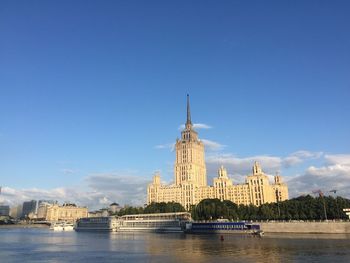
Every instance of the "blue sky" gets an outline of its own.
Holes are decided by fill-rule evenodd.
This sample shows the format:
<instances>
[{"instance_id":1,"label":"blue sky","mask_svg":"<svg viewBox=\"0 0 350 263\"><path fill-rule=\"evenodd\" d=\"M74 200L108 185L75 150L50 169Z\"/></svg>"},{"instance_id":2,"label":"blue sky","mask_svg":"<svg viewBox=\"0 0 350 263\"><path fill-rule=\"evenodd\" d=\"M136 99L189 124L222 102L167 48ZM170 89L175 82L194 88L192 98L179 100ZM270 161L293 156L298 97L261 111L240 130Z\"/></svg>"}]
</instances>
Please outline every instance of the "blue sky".
<instances>
[{"instance_id":1,"label":"blue sky","mask_svg":"<svg viewBox=\"0 0 350 263\"><path fill-rule=\"evenodd\" d=\"M164 181L171 182L174 156L170 146L180 134L179 127L185 120L186 93L191 95L192 121L211 127L198 130L201 138L207 141L208 178L214 177L217 165L224 164L235 181L243 180L254 160L260 160L265 171L271 175L278 170L289 180L292 195L309 192L316 188L326 189L337 187L342 195L349 196L350 168L350 125L348 120L350 92L350 5L347 1L91 1L0 1L0 183L3 187L3 201L13 203L17 200L46 197L61 199L67 198L97 206L112 201L135 204L130 195L144 198L145 186L155 170L160 170ZM136 195L131 189L139 189Z\"/></svg>"}]
</instances>

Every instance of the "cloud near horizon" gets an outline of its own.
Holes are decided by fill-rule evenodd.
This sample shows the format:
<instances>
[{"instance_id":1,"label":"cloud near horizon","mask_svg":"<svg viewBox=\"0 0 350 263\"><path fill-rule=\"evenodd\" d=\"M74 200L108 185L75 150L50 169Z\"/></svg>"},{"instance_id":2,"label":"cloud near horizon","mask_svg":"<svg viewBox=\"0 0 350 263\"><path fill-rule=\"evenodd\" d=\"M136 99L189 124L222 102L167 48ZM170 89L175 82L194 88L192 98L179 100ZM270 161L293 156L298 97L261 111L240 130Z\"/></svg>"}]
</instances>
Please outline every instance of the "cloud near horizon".
<instances>
[{"instance_id":1,"label":"cloud near horizon","mask_svg":"<svg viewBox=\"0 0 350 263\"><path fill-rule=\"evenodd\" d=\"M283 164L285 167L289 167L303 162L304 161L308 159L317 159L323 156L323 152L313 152L302 150L300 151L295 152L284 158L283 159Z\"/></svg>"},{"instance_id":2,"label":"cloud near horizon","mask_svg":"<svg viewBox=\"0 0 350 263\"><path fill-rule=\"evenodd\" d=\"M336 189L339 195L350 198L350 154L325 154L322 152L312 152L303 150L292 153L285 157L264 155L240 158L232 154L225 154L219 153L208 155L207 160L208 182L211 182L212 177L215 177L217 170L220 165L224 165L227 169L230 176L234 181L234 183L240 183L244 182L246 175L250 174L254 161L258 161L261 165L263 170L270 178L277 172L282 172L283 180L288 183L290 198L306 194L310 194L315 190L319 189L328 194L330 190ZM313 161L323 162L321 165L310 165L305 169L300 171L300 173L293 176L284 176L282 171Z\"/></svg>"},{"instance_id":3,"label":"cloud near horizon","mask_svg":"<svg viewBox=\"0 0 350 263\"><path fill-rule=\"evenodd\" d=\"M69 174L74 174L76 171L72 169L66 168L61 170L64 174L68 175Z\"/></svg>"},{"instance_id":4,"label":"cloud near horizon","mask_svg":"<svg viewBox=\"0 0 350 263\"><path fill-rule=\"evenodd\" d=\"M290 195L290 198L305 194L310 194L315 190L321 189L325 194L329 194L329 191L334 189L338 191L338 195L345 197L350 198L350 154L327 154L304 151L298 151L285 157L262 155L241 158L231 154L209 154L206 161L207 165L208 183L212 183L211 178L215 176L219 166L223 165L227 168L231 178L233 178L235 184L244 182L245 176L250 173L254 161L259 161L264 171L269 177L277 171L287 169L306 161L315 160L323 160L322 165L310 165L299 174L292 176L283 176L283 170L282 173L283 179L288 183ZM143 177L134 173L117 173L104 173L92 174L85 177L80 188L65 187L61 187L48 190L35 188L27 189L15 189L7 186L3 187L0 198L0 202L4 202L12 205L22 203L23 201L45 199L57 200L61 203L65 201L75 202L79 205L88 206L89 210L93 210L108 206L110 203L115 202L122 204L137 205L143 205L146 201L147 184L151 181L152 176ZM290 157L298 157L297 161L291 161Z\"/></svg>"},{"instance_id":5,"label":"cloud near horizon","mask_svg":"<svg viewBox=\"0 0 350 263\"><path fill-rule=\"evenodd\" d=\"M77 188L67 187L61 187L47 190L34 188L28 189L16 189L9 187L2 187L0 202L4 202L13 206L31 200L56 200L61 203L66 202L73 202L79 205L88 207L89 211L99 209L105 207L114 202L124 205L143 205L146 200L146 189L147 185L151 180L151 176L148 181L146 178L130 174L109 173L95 174L87 176L82 183L82 187Z\"/></svg>"},{"instance_id":6,"label":"cloud near horizon","mask_svg":"<svg viewBox=\"0 0 350 263\"><path fill-rule=\"evenodd\" d=\"M201 139L201 140L205 146L205 150L208 152L213 151L219 151L225 148L227 146L222 144L221 144L218 142L206 139ZM162 144L154 146L155 149L169 149L172 153L175 149L175 143L164 143L166 144Z\"/></svg>"},{"instance_id":7,"label":"cloud near horizon","mask_svg":"<svg viewBox=\"0 0 350 263\"><path fill-rule=\"evenodd\" d=\"M210 129L213 127L207 124L201 123L194 123L193 126L193 128L198 130L201 129ZM185 128L185 124L181 124L178 128L178 130L183 130Z\"/></svg>"},{"instance_id":8,"label":"cloud near horizon","mask_svg":"<svg viewBox=\"0 0 350 263\"><path fill-rule=\"evenodd\" d=\"M153 147L156 149L169 149L172 153L175 149L175 143L168 143L164 144L160 144Z\"/></svg>"},{"instance_id":9,"label":"cloud near horizon","mask_svg":"<svg viewBox=\"0 0 350 263\"><path fill-rule=\"evenodd\" d=\"M350 198L350 155L344 154L336 154L332 155L325 155L324 157L325 161L324 165L319 167L313 166L308 167L305 172L301 175L297 175L292 177L288 180L288 184L291 192L294 196L305 194L309 194L316 190L320 190L326 194L329 194L329 191L333 190L337 190L337 194L345 197Z\"/></svg>"},{"instance_id":10,"label":"cloud near horizon","mask_svg":"<svg viewBox=\"0 0 350 263\"><path fill-rule=\"evenodd\" d=\"M323 152L313 152L302 150L292 153L285 157L266 155L261 155L246 157L239 157L233 154L229 153L213 153L208 155L206 159L207 164L213 166L218 166L223 165L229 169L233 169L234 173L242 174L246 174L251 171L251 169L255 161L259 162L266 173L274 173L279 171L283 168L288 168L302 163L308 160L318 159L323 156Z\"/></svg>"},{"instance_id":11,"label":"cloud near horizon","mask_svg":"<svg viewBox=\"0 0 350 263\"><path fill-rule=\"evenodd\" d=\"M226 145L221 144L215 141L210 140L206 139L201 139L201 140L203 143L205 147L205 150L208 151L219 151L226 147Z\"/></svg>"}]
</instances>

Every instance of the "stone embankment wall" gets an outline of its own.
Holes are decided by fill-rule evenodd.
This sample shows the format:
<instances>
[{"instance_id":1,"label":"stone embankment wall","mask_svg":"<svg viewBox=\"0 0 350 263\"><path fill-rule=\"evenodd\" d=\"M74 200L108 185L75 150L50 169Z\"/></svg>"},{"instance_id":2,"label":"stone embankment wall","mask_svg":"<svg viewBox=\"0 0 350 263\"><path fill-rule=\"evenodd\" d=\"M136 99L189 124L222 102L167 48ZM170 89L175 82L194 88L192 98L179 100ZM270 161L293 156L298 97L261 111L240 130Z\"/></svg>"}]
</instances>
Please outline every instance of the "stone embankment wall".
<instances>
[{"instance_id":1,"label":"stone embankment wall","mask_svg":"<svg viewBox=\"0 0 350 263\"><path fill-rule=\"evenodd\" d=\"M342 234L346 233L350 234L350 222L342 222L326 221L324 222L257 222L257 224L260 224L262 230L266 233L325 233L323 234L330 233L337 233Z\"/></svg>"}]
</instances>

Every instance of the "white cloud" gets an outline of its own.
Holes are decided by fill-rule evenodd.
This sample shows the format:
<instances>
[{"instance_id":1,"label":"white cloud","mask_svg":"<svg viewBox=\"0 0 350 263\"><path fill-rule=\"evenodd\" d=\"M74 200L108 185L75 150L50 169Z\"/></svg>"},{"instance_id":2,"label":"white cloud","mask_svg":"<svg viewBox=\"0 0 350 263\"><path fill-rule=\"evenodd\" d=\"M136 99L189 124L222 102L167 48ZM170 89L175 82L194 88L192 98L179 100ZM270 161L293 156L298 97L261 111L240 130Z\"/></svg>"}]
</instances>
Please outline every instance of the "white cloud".
<instances>
[{"instance_id":1,"label":"white cloud","mask_svg":"<svg viewBox=\"0 0 350 263\"><path fill-rule=\"evenodd\" d=\"M289 167L299 164L303 162L303 160L295 156L288 156L283 159L283 163L285 167Z\"/></svg>"},{"instance_id":2,"label":"white cloud","mask_svg":"<svg viewBox=\"0 0 350 263\"><path fill-rule=\"evenodd\" d=\"M309 174L315 176L322 177L340 175L350 175L350 167L349 165L337 164L333 164L335 165L331 165L319 167L310 166L306 171L306 174Z\"/></svg>"},{"instance_id":3,"label":"white cloud","mask_svg":"<svg viewBox=\"0 0 350 263\"><path fill-rule=\"evenodd\" d=\"M233 180L240 183L244 182L246 175L250 174L254 161L258 161L260 163L263 170L269 177L272 181L272 175L282 170L281 174L283 175L283 170L310 160L314 160L319 159L324 156L322 152L312 152L303 150L295 152L285 157L265 155L259 155L248 157L241 157L231 154L216 153L207 155L208 182L211 182L212 177L216 176L217 170L220 165L224 165L228 171ZM317 167L311 167L306 171L304 173L301 171L302 176L295 176L291 178L286 176L283 177L285 181L290 181L289 185L291 197L297 196L301 193L310 192L316 188L320 188L326 182L321 182L312 177L323 174L328 176L336 171L338 174L342 171L343 176L348 171L346 167L340 167L338 163L337 165L333 167L329 166L316 168ZM349 162L350 156L346 155L329 155L325 157L326 161L330 162L339 161L337 162L347 163ZM330 184L328 181L328 185L340 188L345 188L338 184ZM333 182L337 182L339 178L331 177Z\"/></svg>"},{"instance_id":4,"label":"white cloud","mask_svg":"<svg viewBox=\"0 0 350 263\"><path fill-rule=\"evenodd\" d=\"M213 151L217 151L221 150L226 146L224 145L223 145L217 142L205 139L201 139L201 141L202 141L204 145L206 150Z\"/></svg>"},{"instance_id":5,"label":"white cloud","mask_svg":"<svg viewBox=\"0 0 350 263\"><path fill-rule=\"evenodd\" d=\"M268 172L275 172L283 168L288 168L298 164L300 164L308 160L318 159L323 156L323 152L314 152L302 150L293 153L285 157L265 155L259 155L248 157L239 157L233 154L229 153L218 153L214 154L212 153L207 156L206 160L208 164L216 164L219 168L219 165L231 166L235 171L246 173L246 172L250 171L254 161L260 162L264 170ZM222 150L226 146L219 143L210 140L202 139L206 147L213 151L218 151ZM336 158L340 159L341 158L345 161L350 161L350 156L334 156L336 155L327 157L331 160Z\"/></svg>"},{"instance_id":6,"label":"white cloud","mask_svg":"<svg viewBox=\"0 0 350 263\"><path fill-rule=\"evenodd\" d=\"M254 156L250 157L240 158L231 154L211 154L207 156L206 161L208 165L215 165L217 170L220 165L224 165L229 171L240 174L246 174L250 172L254 163L254 161L258 161L261 165L264 171L269 172L274 172L280 169L282 161L283 160L279 157L264 155Z\"/></svg>"},{"instance_id":7,"label":"white cloud","mask_svg":"<svg viewBox=\"0 0 350 263\"><path fill-rule=\"evenodd\" d=\"M337 154L331 155L329 154L324 156L325 160L330 164L335 164L350 165L350 154Z\"/></svg>"},{"instance_id":8,"label":"white cloud","mask_svg":"<svg viewBox=\"0 0 350 263\"><path fill-rule=\"evenodd\" d=\"M208 183L211 184L213 178L217 176L217 172L218 168L222 165L227 169L229 176L233 179L235 183L244 183L246 176L252 172L252 167L255 161L258 161L261 165L264 172L268 174L274 174L280 170L282 161L280 157L261 155L241 158L232 154L212 153L206 156L207 171L208 177Z\"/></svg>"},{"instance_id":9,"label":"white cloud","mask_svg":"<svg viewBox=\"0 0 350 263\"><path fill-rule=\"evenodd\" d=\"M321 166L311 165L304 171L300 171L300 174L290 177L284 176L283 179L288 182L290 197L295 197L304 194L310 194L315 190L320 189L326 193L333 189L338 190L338 194L345 197L350 197L350 155L345 154L325 155L321 152L298 151L285 157L262 155L241 158L232 154L213 154L207 155L207 168L209 176L216 176L216 172L220 165L224 165L227 169L231 177L237 182L244 182L245 176L251 173L252 166L255 161L259 161L264 172L268 174L275 174L275 172L282 170L281 174L283 175L283 169L308 161L317 160L324 158L325 164ZM208 177L209 181L211 184L211 180Z\"/></svg>"},{"instance_id":10,"label":"white cloud","mask_svg":"<svg viewBox=\"0 0 350 263\"><path fill-rule=\"evenodd\" d=\"M202 123L194 123L193 126L193 128L198 130L201 129L211 129L212 127L212 126ZM183 130L185 128L185 124L181 124L178 128L179 130Z\"/></svg>"},{"instance_id":11,"label":"white cloud","mask_svg":"<svg viewBox=\"0 0 350 263\"><path fill-rule=\"evenodd\" d=\"M299 151L284 157L265 155L260 155L245 157L241 157L231 154L226 154L218 152L209 152L206 157L208 180L208 184L212 183L211 178L215 176L220 165L224 165L236 184L244 182L246 175L251 173L252 166L255 160L260 162L264 172L269 175L281 170L282 177L283 175L283 170L305 161L311 161L315 160L319 163L318 159L323 158L325 164L319 165L314 163L305 170L296 175L283 177L288 184L290 192L290 197L295 197L301 194L308 194L315 190L320 189L326 193L333 189L338 190L338 194L345 197L350 197L350 155L346 154L332 154L323 155L322 153L303 151ZM78 187L60 187L52 189L40 189L36 188L26 189L17 189L9 187L3 187L0 197L0 202L4 202L12 205L29 200L49 199L56 200L60 202L69 201L88 206L90 210L96 209L107 206L109 203L116 202L121 204L142 205L146 202L147 185L152 179L151 175L143 177L132 171L125 172L107 173L94 174L87 176ZM214 147L220 148L220 144L215 145L215 142L210 141Z\"/></svg>"},{"instance_id":12,"label":"white cloud","mask_svg":"<svg viewBox=\"0 0 350 263\"><path fill-rule=\"evenodd\" d=\"M212 126L202 123L194 123L193 125L194 129L211 129L212 127Z\"/></svg>"},{"instance_id":13,"label":"white cloud","mask_svg":"<svg viewBox=\"0 0 350 263\"><path fill-rule=\"evenodd\" d=\"M336 189L339 195L350 198L350 155L325 155L324 157L326 162L323 166L319 167L313 166L309 166L303 174L292 177L288 182L289 188L290 188L291 196L298 196L296 195L311 193L315 190L319 189L325 193L328 194L330 190Z\"/></svg>"},{"instance_id":14,"label":"white cloud","mask_svg":"<svg viewBox=\"0 0 350 263\"><path fill-rule=\"evenodd\" d=\"M105 203L116 202L120 204L139 205L144 205L146 201L147 185L151 180L151 176L146 178L132 174L116 173L111 173L107 174L96 174L88 176L85 181L90 189L94 192L103 194L104 199L100 199L100 203Z\"/></svg>"},{"instance_id":15,"label":"white cloud","mask_svg":"<svg viewBox=\"0 0 350 263\"><path fill-rule=\"evenodd\" d=\"M62 172L67 175L68 174L72 174L76 172L72 169L66 168L61 170L63 171Z\"/></svg>"},{"instance_id":16,"label":"white cloud","mask_svg":"<svg viewBox=\"0 0 350 263\"><path fill-rule=\"evenodd\" d=\"M83 192L73 188L63 188L65 187L50 189L50 190L34 188L28 189L16 189L8 187L3 187L2 192L2 197L5 202L12 204L21 203L25 201L31 200L48 199L57 200L62 202L67 201L73 201L81 205L86 204L88 200L92 201L91 200L95 197L89 193L83 193Z\"/></svg>"},{"instance_id":17,"label":"white cloud","mask_svg":"<svg viewBox=\"0 0 350 263\"><path fill-rule=\"evenodd\" d=\"M226 146L214 141L205 139L201 139L201 140L205 146L205 150L208 151L218 151L222 150ZM155 149L167 149L173 152L175 149L175 143L164 143L166 144L162 144L154 146Z\"/></svg>"},{"instance_id":18,"label":"white cloud","mask_svg":"<svg viewBox=\"0 0 350 263\"><path fill-rule=\"evenodd\" d=\"M283 159L283 165L288 168L288 167L296 165L302 163L306 160L313 159L317 159L321 157L322 157L323 153L321 152L313 152L302 150L295 152L284 158Z\"/></svg>"},{"instance_id":19,"label":"white cloud","mask_svg":"<svg viewBox=\"0 0 350 263\"><path fill-rule=\"evenodd\" d=\"M111 202L116 202L120 204L139 205L143 205L146 201L146 190L148 182L151 180L151 176L146 180L145 178L131 174L112 173L110 174L95 174L86 177L79 187L61 187L47 190L35 188L27 189L16 189L9 187L2 187L0 202L4 202L10 205L20 204L29 200L38 200L42 199L51 200L56 200L62 203L67 201L77 203L75 204L86 206L91 210L97 209L108 206Z\"/></svg>"},{"instance_id":20,"label":"white cloud","mask_svg":"<svg viewBox=\"0 0 350 263\"><path fill-rule=\"evenodd\" d=\"M162 144L154 146L155 149L169 149L170 151L174 151L175 147L175 143L165 143L167 144Z\"/></svg>"},{"instance_id":21,"label":"white cloud","mask_svg":"<svg viewBox=\"0 0 350 263\"><path fill-rule=\"evenodd\" d=\"M314 152L303 150L299 150L301 151L297 151L291 154L290 156L294 156L298 157L302 159L313 159L320 158L323 154L323 152Z\"/></svg>"}]
</instances>

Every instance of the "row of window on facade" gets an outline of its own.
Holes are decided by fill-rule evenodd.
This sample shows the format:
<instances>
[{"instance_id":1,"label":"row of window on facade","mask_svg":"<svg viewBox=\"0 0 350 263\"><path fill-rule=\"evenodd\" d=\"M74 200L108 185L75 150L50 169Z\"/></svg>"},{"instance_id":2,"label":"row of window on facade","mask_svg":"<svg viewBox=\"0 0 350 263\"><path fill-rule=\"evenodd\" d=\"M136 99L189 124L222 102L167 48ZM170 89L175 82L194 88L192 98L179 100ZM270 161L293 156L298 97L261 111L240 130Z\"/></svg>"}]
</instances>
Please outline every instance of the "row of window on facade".
<instances>
[{"instance_id":1,"label":"row of window on facade","mask_svg":"<svg viewBox=\"0 0 350 263\"><path fill-rule=\"evenodd\" d=\"M253 184L255 185L259 185L259 180L258 179L256 180L252 180ZM260 179L260 184L263 185L263 179Z\"/></svg>"}]
</instances>

